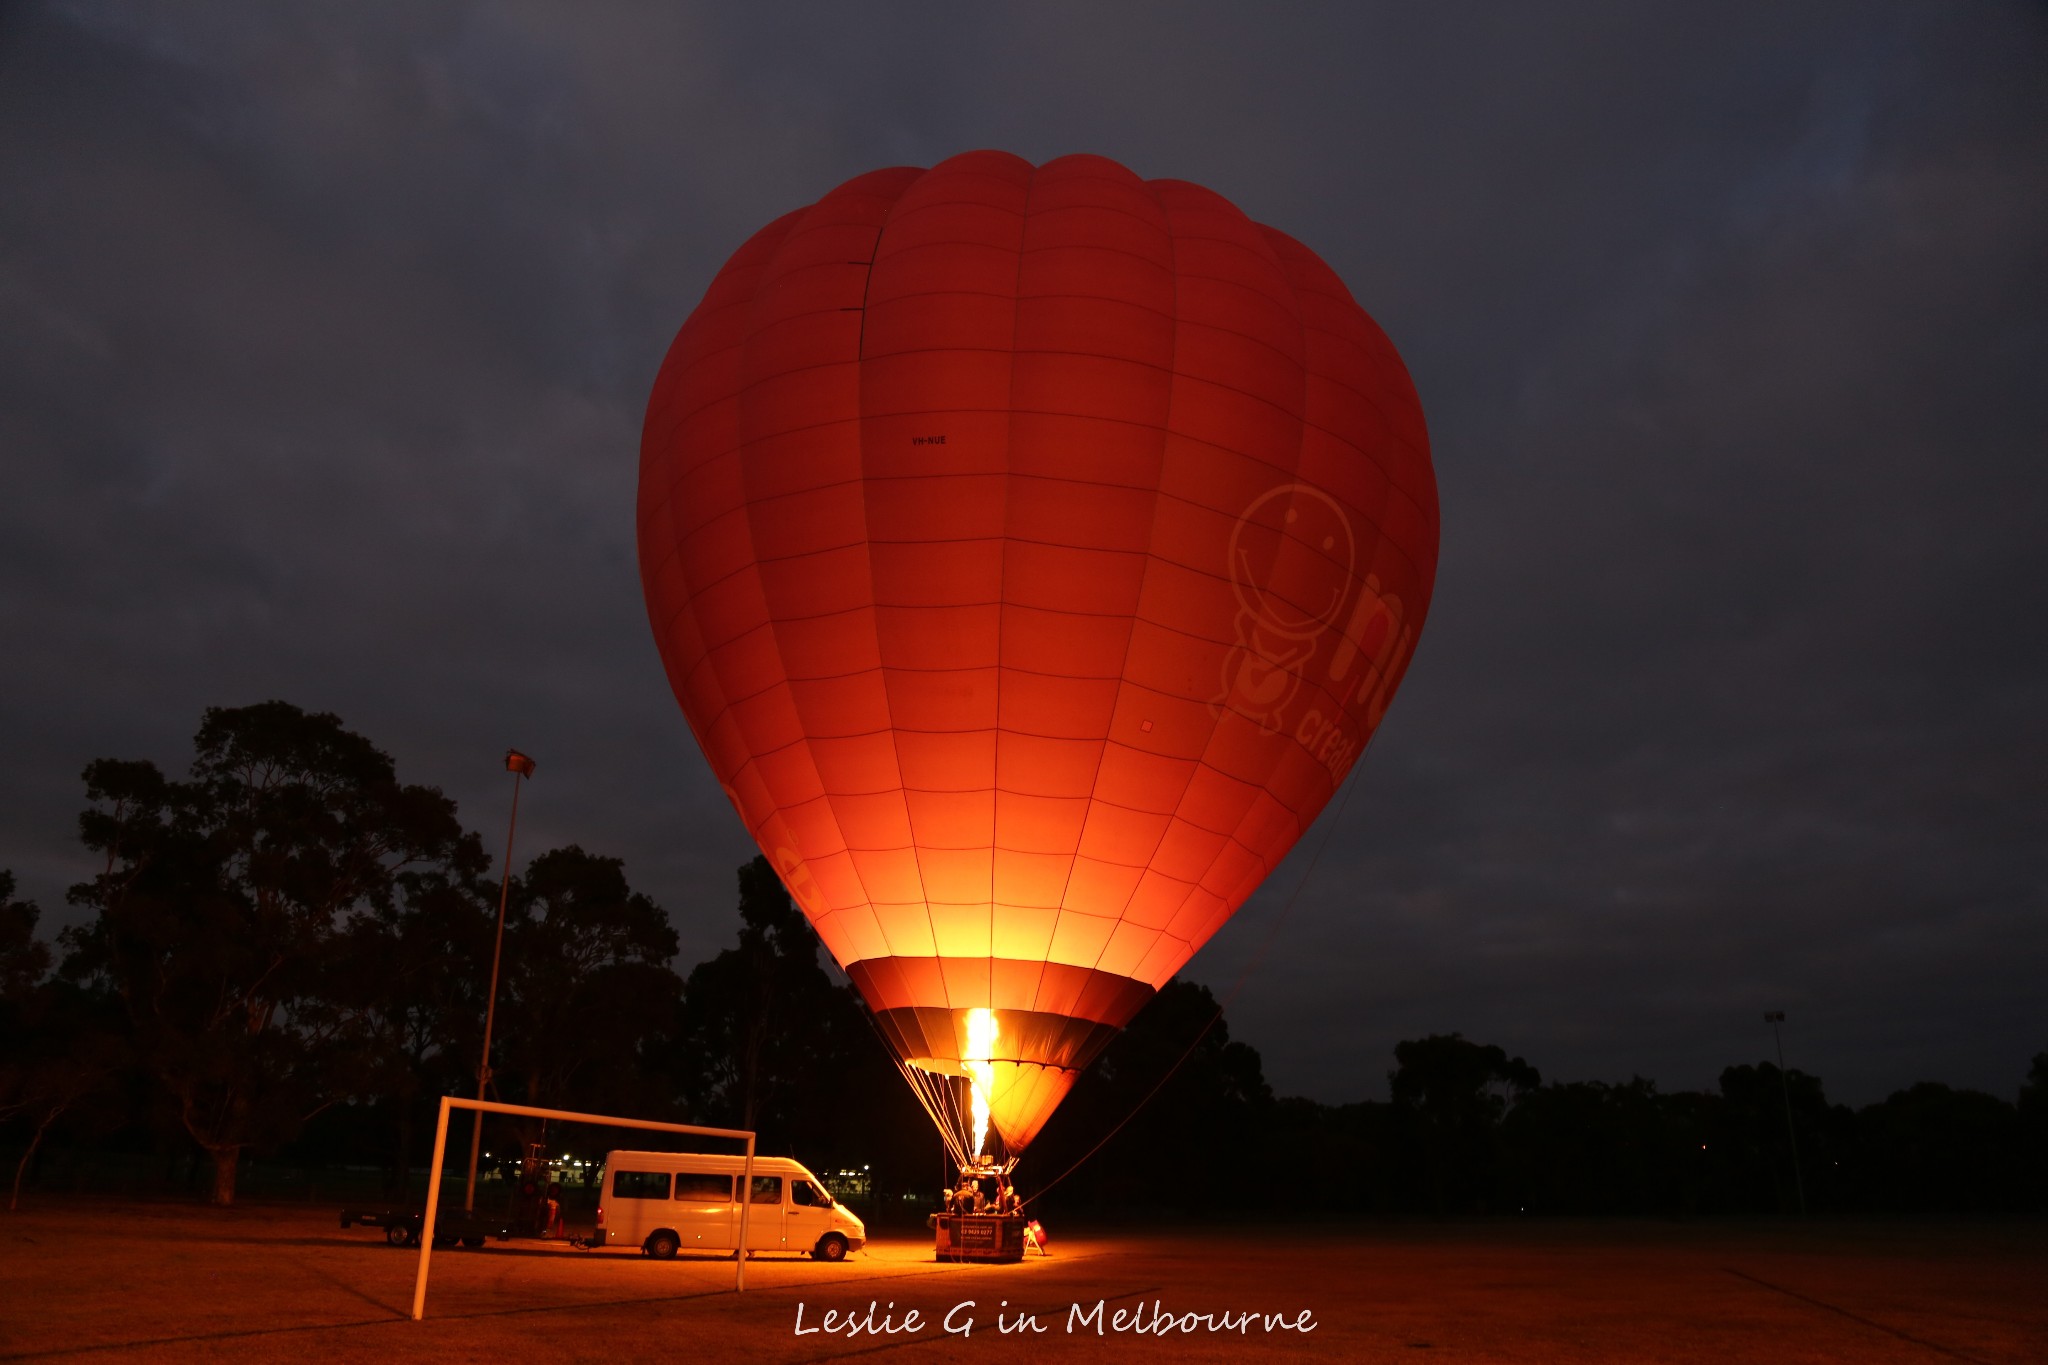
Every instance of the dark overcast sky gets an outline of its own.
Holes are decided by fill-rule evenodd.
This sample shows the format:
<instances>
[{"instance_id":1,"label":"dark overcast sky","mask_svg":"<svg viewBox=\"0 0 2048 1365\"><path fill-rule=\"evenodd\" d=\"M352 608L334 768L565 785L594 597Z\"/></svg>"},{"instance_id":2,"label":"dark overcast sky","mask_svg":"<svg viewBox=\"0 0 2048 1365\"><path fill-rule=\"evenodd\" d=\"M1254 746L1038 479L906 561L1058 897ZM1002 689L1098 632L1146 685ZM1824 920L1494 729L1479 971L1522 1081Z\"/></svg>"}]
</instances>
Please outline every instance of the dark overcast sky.
<instances>
[{"instance_id":1,"label":"dark overcast sky","mask_svg":"<svg viewBox=\"0 0 2048 1365\"><path fill-rule=\"evenodd\" d=\"M1768 1055L1764 1008L1789 1010L1788 1057L1853 1104L1930 1077L2011 1095L2048 1032L2048 11L2038 5L848 5L250 4L0 5L0 855L55 925L87 863L71 838L87 759L144 756L181 771L201 709L277 697L338 713L498 838L508 743L538 756L522 846L572 841L617 855L678 922L687 966L730 940L734 867L752 853L670 698L639 600L632 517L639 422L659 357L724 257L756 227L862 171L996 146L1038 161L1081 150L1210 187L1322 253L1403 350L1429 416L1443 507L1442 573L1417 660L1350 801L1303 841L1328 850L1228 1014L1280 1090L1335 1101L1382 1095L1395 1040L1453 1028L1524 1055L1552 1079L1654 1077L1667 1089L1712 1086L1721 1066ZM1227 991L1308 864L1299 852L1186 972Z\"/></svg>"}]
</instances>

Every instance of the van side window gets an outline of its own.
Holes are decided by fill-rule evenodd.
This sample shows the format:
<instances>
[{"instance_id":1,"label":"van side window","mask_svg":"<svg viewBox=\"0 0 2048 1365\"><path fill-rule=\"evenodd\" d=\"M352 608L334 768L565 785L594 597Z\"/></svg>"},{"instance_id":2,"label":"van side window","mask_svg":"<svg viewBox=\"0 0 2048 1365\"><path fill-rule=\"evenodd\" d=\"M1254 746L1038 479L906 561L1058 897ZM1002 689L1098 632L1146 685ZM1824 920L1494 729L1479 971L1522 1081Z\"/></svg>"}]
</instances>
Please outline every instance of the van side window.
<instances>
[{"instance_id":1,"label":"van side window","mask_svg":"<svg viewBox=\"0 0 2048 1365\"><path fill-rule=\"evenodd\" d=\"M809 1181L801 1179L793 1179L791 1183L791 1201L794 1205L802 1207L822 1207L825 1202L816 1189Z\"/></svg>"},{"instance_id":2,"label":"van side window","mask_svg":"<svg viewBox=\"0 0 2048 1365\"><path fill-rule=\"evenodd\" d=\"M752 1194L750 1202L756 1204L780 1205L782 1201L782 1176L754 1176L752 1183Z\"/></svg>"},{"instance_id":3,"label":"van side window","mask_svg":"<svg viewBox=\"0 0 2048 1365\"><path fill-rule=\"evenodd\" d=\"M689 1173L677 1173L675 1180L674 1199L701 1202L728 1203L732 1201L734 1178L728 1175Z\"/></svg>"},{"instance_id":4,"label":"van side window","mask_svg":"<svg viewBox=\"0 0 2048 1365\"><path fill-rule=\"evenodd\" d=\"M619 1198L650 1199L664 1199L668 1198L670 1177L668 1173L643 1171L620 1170L615 1173L613 1179L613 1196Z\"/></svg>"}]
</instances>

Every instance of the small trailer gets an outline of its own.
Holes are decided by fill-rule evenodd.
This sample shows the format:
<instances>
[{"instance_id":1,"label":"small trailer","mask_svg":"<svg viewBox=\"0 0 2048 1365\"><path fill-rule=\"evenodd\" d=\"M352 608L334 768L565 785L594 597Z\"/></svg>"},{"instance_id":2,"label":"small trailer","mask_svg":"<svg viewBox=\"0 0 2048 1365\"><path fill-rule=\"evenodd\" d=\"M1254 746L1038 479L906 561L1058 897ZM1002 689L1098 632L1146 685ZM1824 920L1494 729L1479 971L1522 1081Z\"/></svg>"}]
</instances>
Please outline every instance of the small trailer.
<instances>
[{"instance_id":1,"label":"small trailer","mask_svg":"<svg viewBox=\"0 0 2048 1365\"><path fill-rule=\"evenodd\" d=\"M559 1210L549 1199L555 1188L556 1168L540 1142L529 1142L518 1165L502 1164L507 1173L517 1171L516 1182L505 1189L483 1191L487 1201L501 1206L497 1211L463 1210L444 1199L437 1208L436 1247L458 1243L471 1248L482 1247L488 1238L503 1241L516 1237L546 1237L550 1231L550 1217ZM399 1247L418 1246L423 1229L424 1211L421 1207L385 1207L342 1209L340 1219L343 1229L356 1225L384 1228L387 1243Z\"/></svg>"},{"instance_id":2,"label":"small trailer","mask_svg":"<svg viewBox=\"0 0 2048 1365\"><path fill-rule=\"evenodd\" d=\"M441 1208L437 1213L434 1243L438 1246L460 1243L469 1248L483 1247L487 1239L508 1240L513 1234L513 1223L505 1217ZM358 1225L384 1228L386 1243L399 1247L417 1246L424 1231L424 1210L387 1209L343 1209L340 1215L340 1224L345 1229Z\"/></svg>"}]
</instances>

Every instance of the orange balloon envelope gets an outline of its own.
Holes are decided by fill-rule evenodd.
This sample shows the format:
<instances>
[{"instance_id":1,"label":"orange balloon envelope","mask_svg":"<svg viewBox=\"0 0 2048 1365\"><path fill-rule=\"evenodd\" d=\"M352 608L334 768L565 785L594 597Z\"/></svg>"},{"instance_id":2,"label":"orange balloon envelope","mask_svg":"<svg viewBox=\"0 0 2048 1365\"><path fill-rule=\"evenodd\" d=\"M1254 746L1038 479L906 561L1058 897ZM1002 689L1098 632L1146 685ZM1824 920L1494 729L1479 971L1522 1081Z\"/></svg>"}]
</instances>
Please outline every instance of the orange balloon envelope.
<instances>
[{"instance_id":1,"label":"orange balloon envelope","mask_svg":"<svg viewBox=\"0 0 2048 1365\"><path fill-rule=\"evenodd\" d=\"M1410 660L1435 578L1439 511L1420 405L1394 348L1317 255L1195 184L1141 179L1105 158L1072 155L1038 167L1001 152L973 152L926 170L898 167L861 176L762 229L730 258L679 333L656 380L645 425L638 506L640 563L651 622L676 696L726 793L835 958L859 988L960 1158L982 1145L965 1131L972 1103L1011 1156L1027 1145L1091 1058L1252 893L1324 807L1371 737Z\"/></svg>"}]
</instances>

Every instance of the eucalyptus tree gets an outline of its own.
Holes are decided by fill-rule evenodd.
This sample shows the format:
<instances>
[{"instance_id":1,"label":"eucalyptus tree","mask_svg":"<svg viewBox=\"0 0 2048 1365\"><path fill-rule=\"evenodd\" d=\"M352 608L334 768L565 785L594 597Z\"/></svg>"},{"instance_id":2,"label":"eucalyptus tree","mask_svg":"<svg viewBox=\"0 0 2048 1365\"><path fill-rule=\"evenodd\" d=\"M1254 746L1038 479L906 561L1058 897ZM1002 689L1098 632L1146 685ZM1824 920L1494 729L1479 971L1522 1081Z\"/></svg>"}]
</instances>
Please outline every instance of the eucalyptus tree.
<instances>
[{"instance_id":1,"label":"eucalyptus tree","mask_svg":"<svg viewBox=\"0 0 2048 1365\"><path fill-rule=\"evenodd\" d=\"M662 908L628 884L622 861L568 845L537 856L511 884L492 1070L499 1099L542 1106L646 1115L670 1105L648 1050L673 1034L682 984L671 966L679 940Z\"/></svg>"},{"instance_id":2,"label":"eucalyptus tree","mask_svg":"<svg viewBox=\"0 0 2048 1365\"><path fill-rule=\"evenodd\" d=\"M79 819L81 839L103 861L97 876L72 888L70 900L94 917L66 935L68 975L103 985L122 1003L140 1059L167 1091L184 1129L214 1161L213 1201L233 1202L238 1164L245 1149L287 1141L309 1117L366 1084L372 1020L364 1000L338 988L343 934L351 921L391 913L406 877L474 862L480 856L457 822L454 804L435 788L400 783L390 757L335 716L272 701L204 712L187 777L174 780L146 760L97 759L84 770L88 806Z\"/></svg>"},{"instance_id":3,"label":"eucalyptus tree","mask_svg":"<svg viewBox=\"0 0 2048 1365\"><path fill-rule=\"evenodd\" d=\"M52 1128L111 1080L126 1059L119 1030L110 1026L104 1000L48 974L52 957L46 944L34 934L40 908L32 901L15 898L13 873L0 869L0 1121L20 1120L25 1138L13 1172L8 1208L18 1207L23 1177Z\"/></svg>"}]
</instances>

